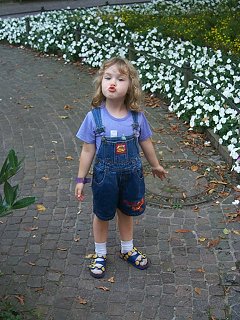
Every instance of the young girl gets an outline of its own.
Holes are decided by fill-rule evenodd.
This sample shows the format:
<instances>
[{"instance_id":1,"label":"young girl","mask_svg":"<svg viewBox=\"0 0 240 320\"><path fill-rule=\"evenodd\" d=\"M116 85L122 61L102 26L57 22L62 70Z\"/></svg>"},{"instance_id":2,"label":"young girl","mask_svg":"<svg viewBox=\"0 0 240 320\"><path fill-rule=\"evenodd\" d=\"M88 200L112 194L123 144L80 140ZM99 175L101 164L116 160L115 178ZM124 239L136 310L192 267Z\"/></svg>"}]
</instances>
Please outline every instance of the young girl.
<instances>
[{"instance_id":1,"label":"young girl","mask_svg":"<svg viewBox=\"0 0 240 320\"><path fill-rule=\"evenodd\" d=\"M95 254L89 267L91 275L96 278L103 278L106 268L107 240L109 220L113 219L116 212L118 217L118 224L121 241L120 257L139 269L145 269L150 265L146 256L133 246L133 217L143 214L145 207L145 188L142 165L139 153L139 144L151 167L153 176L161 179L165 178L166 172L157 159L151 140L151 131L148 123L140 107L142 93L138 73L131 63L123 58L115 57L104 63L100 69L96 81L96 92L92 102L93 109L86 116L77 134L78 138L84 142L82 149L75 193L77 200L82 201L84 193L84 184L90 180L86 178L95 155L96 154L93 170L92 188L93 196L93 210L94 214L93 225L93 232L95 244Z\"/></svg>"}]
</instances>

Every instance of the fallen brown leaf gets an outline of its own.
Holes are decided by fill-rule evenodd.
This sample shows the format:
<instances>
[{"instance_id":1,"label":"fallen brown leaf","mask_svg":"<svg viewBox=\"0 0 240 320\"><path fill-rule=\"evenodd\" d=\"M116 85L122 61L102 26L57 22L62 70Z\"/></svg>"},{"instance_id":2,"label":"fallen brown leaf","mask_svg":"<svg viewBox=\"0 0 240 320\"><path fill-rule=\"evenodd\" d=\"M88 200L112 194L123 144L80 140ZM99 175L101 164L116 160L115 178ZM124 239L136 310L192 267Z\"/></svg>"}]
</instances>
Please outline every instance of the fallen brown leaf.
<instances>
[{"instance_id":1,"label":"fallen brown leaf","mask_svg":"<svg viewBox=\"0 0 240 320\"><path fill-rule=\"evenodd\" d=\"M14 297L18 300L21 305L24 305L24 296L22 295L14 295Z\"/></svg>"},{"instance_id":2,"label":"fallen brown leaf","mask_svg":"<svg viewBox=\"0 0 240 320\"><path fill-rule=\"evenodd\" d=\"M193 209L193 211L199 211L199 207L195 205Z\"/></svg>"},{"instance_id":3,"label":"fallen brown leaf","mask_svg":"<svg viewBox=\"0 0 240 320\"><path fill-rule=\"evenodd\" d=\"M238 213L234 213L226 214L226 215L229 219L226 221L230 223L235 222L240 222L240 211L236 212Z\"/></svg>"},{"instance_id":4,"label":"fallen brown leaf","mask_svg":"<svg viewBox=\"0 0 240 320\"><path fill-rule=\"evenodd\" d=\"M65 159L68 160L73 160L74 158L73 157L69 155L70 156L66 156Z\"/></svg>"},{"instance_id":5,"label":"fallen brown leaf","mask_svg":"<svg viewBox=\"0 0 240 320\"><path fill-rule=\"evenodd\" d=\"M211 193L215 192L215 189L213 188L210 189L206 192L209 194L213 194Z\"/></svg>"},{"instance_id":6,"label":"fallen brown leaf","mask_svg":"<svg viewBox=\"0 0 240 320\"><path fill-rule=\"evenodd\" d=\"M194 291L199 295L201 294L201 288L196 287L195 289L194 287Z\"/></svg>"},{"instance_id":7,"label":"fallen brown leaf","mask_svg":"<svg viewBox=\"0 0 240 320\"><path fill-rule=\"evenodd\" d=\"M45 181L48 181L50 178L47 176L43 176L41 179Z\"/></svg>"},{"instance_id":8,"label":"fallen brown leaf","mask_svg":"<svg viewBox=\"0 0 240 320\"><path fill-rule=\"evenodd\" d=\"M193 165L190 167L193 172L195 172L200 168L196 165Z\"/></svg>"},{"instance_id":9,"label":"fallen brown leaf","mask_svg":"<svg viewBox=\"0 0 240 320\"><path fill-rule=\"evenodd\" d=\"M222 181L213 180L211 181L210 182L210 183L219 184L227 185L229 183Z\"/></svg>"},{"instance_id":10,"label":"fallen brown leaf","mask_svg":"<svg viewBox=\"0 0 240 320\"><path fill-rule=\"evenodd\" d=\"M71 110L75 108L69 105L65 105L64 108L64 110Z\"/></svg>"},{"instance_id":11,"label":"fallen brown leaf","mask_svg":"<svg viewBox=\"0 0 240 320\"><path fill-rule=\"evenodd\" d=\"M207 245L207 248L209 248L217 246L220 242L220 238L219 237L216 239L210 240Z\"/></svg>"},{"instance_id":12,"label":"fallen brown leaf","mask_svg":"<svg viewBox=\"0 0 240 320\"><path fill-rule=\"evenodd\" d=\"M177 233L185 233L192 232L192 230L186 229L178 229L174 231Z\"/></svg>"},{"instance_id":13,"label":"fallen brown leaf","mask_svg":"<svg viewBox=\"0 0 240 320\"><path fill-rule=\"evenodd\" d=\"M115 283L115 281L114 277L110 277L108 280L108 282L113 283Z\"/></svg>"},{"instance_id":14,"label":"fallen brown leaf","mask_svg":"<svg viewBox=\"0 0 240 320\"><path fill-rule=\"evenodd\" d=\"M206 177L207 174L204 173L204 174L196 177L196 180L201 178Z\"/></svg>"},{"instance_id":15,"label":"fallen brown leaf","mask_svg":"<svg viewBox=\"0 0 240 320\"><path fill-rule=\"evenodd\" d=\"M220 197L225 197L229 196L230 193L225 191L222 191L218 193Z\"/></svg>"},{"instance_id":16,"label":"fallen brown leaf","mask_svg":"<svg viewBox=\"0 0 240 320\"><path fill-rule=\"evenodd\" d=\"M83 305L87 304L87 300L79 296L76 298L76 300L79 304L83 304Z\"/></svg>"},{"instance_id":17,"label":"fallen brown leaf","mask_svg":"<svg viewBox=\"0 0 240 320\"><path fill-rule=\"evenodd\" d=\"M36 292L40 292L44 290L44 287L39 287L41 288L35 288L34 291Z\"/></svg>"},{"instance_id":18,"label":"fallen brown leaf","mask_svg":"<svg viewBox=\"0 0 240 320\"><path fill-rule=\"evenodd\" d=\"M36 207L37 211L42 212L43 212L47 209L46 208L45 206L41 204L37 204Z\"/></svg>"},{"instance_id":19,"label":"fallen brown leaf","mask_svg":"<svg viewBox=\"0 0 240 320\"><path fill-rule=\"evenodd\" d=\"M240 188L238 188L234 186L233 188L236 192L240 192Z\"/></svg>"},{"instance_id":20,"label":"fallen brown leaf","mask_svg":"<svg viewBox=\"0 0 240 320\"><path fill-rule=\"evenodd\" d=\"M103 286L99 286L95 288L105 291L109 291L111 290L107 287Z\"/></svg>"},{"instance_id":21,"label":"fallen brown leaf","mask_svg":"<svg viewBox=\"0 0 240 320\"><path fill-rule=\"evenodd\" d=\"M232 230L232 234L233 233L240 236L240 230Z\"/></svg>"},{"instance_id":22,"label":"fallen brown leaf","mask_svg":"<svg viewBox=\"0 0 240 320\"><path fill-rule=\"evenodd\" d=\"M25 227L24 230L27 231L33 231L38 230L38 227Z\"/></svg>"},{"instance_id":23,"label":"fallen brown leaf","mask_svg":"<svg viewBox=\"0 0 240 320\"><path fill-rule=\"evenodd\" d=\"M28 109L35 108L31 105L26 105L25 104L24 109Z\"/></svg>"},{"instance_id":24,"label":"fallen brown leaf","mask_svg":"<svg viewBox=\"0 0 240 320\"><path fill-rule=\"evenodd\" d=\"M154 128L153 131L157 133L160 133L164 131L164 129L162 128Z\"/></svg>"},{"instance_id":25,"label":"fallen brown leaf","mask_svg":"<svg viewBox=\"0 0 240 320\"><path fill-rule=\"evenodd\" d=\"M197 239L201 242L203 242L207 240L208 239L204 237L200 237Z\"/></svg>"},{"instance_id":26,"label":"fallen brown leaf","mask_svg":"<svg viewBox=\"0 0 240 320\"><path fill-rule=\"evenodd\" d=\"M173 132L179 131L179 125L171 125L171 131L175 131Z\"/></svg>"}]
</instances>

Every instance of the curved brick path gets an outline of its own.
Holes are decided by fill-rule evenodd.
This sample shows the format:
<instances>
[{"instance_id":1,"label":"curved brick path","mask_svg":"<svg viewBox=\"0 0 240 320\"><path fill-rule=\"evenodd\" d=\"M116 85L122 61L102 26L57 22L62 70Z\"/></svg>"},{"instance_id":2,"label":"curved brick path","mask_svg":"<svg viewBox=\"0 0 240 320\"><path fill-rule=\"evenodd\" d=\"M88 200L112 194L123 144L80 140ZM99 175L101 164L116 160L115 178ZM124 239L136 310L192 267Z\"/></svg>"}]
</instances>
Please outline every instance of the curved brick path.
<instances>
[{"instance_id":1,"label":"curved brick path","mask_svg":"<svg viewBox=\"0 0 240 320\"><path fill-rule=\"evenodd\" d=\"M109 0L111 1L101 0L61 0L39 1L32 2L25 1L13 2L0 2L0 16L8 17L15 16L25 16L24 12L40 11L42 7L46 10L69 9L75 9L80 7L84 7L103 6L107 1L110 5L125 4L138 3L151 2L144 0Z\"/></svg>"},{"instance_id":2,"label":"curved brick path","mask_svg":"<svg viewBox=\"0 0 240 320\"><path fill-rule=\"evenodd\" d=\"M80 144L75 137L75 133L89 108L92 90L92 78L87 69L76 65L68 65L54 57L44 57L29 50L0 45L0 72L1 76L0 99L0 156L1 164L10 148L14 148L20 156L25 156L24 169L19 173L17 180L21 186L22 195L36 195L38 204L43 204L47 210L43 212L38 212L35 205L15 212L7 217L0 219L0 247L1 257L0 296L24 294L26 304L42 311L43 319L54 320L146 319L208 320L211 315L219 319L240 319L240 282L239 278L240 236L233 233L226 236L223 232L224 228L239 230L239 223L233 222L227 224L225 214L236 212L236 208L231 204L234 198L233 193L218 199L219 205L214 199L202 204L179 207L148 207L145 216L135 220L135 244L147 252L153 265L146 271L136 270L118 258L119 240L115 220L110 223L108 266L106 280L96 280L90 277L87 268L89 261L85 256L93 251L93 241L91 229L92 212L90 187L88 188L81 215L77 215L77 205L73 197L74 181L77 172ZM166 163L177 159L190 160L197 165L202 160L217 170L217 165L223 165L221 158L211 147L203 147L203 141L195 137L200 146L194 148L188 139L187 128L167 113L166 107L146 108L146 114L155 132L154 137L157 151ZM171 177L172 184L178 180L176 166ZM191 177L188 171L180 166L181 176ZM187 229L193 232L179 233L178 229ZM148 186L157 182L148 177ZM110 291L105 291L98 287L107 287ZM113 284L107 280L114 276ZM221 242L213 244L218 237ZM83 304L81 299L85 299L88 304ZM74 160L65 159L70 155ZM70 106L69 110L65 110L64 106Z\"/></svg>"}]
</instances>

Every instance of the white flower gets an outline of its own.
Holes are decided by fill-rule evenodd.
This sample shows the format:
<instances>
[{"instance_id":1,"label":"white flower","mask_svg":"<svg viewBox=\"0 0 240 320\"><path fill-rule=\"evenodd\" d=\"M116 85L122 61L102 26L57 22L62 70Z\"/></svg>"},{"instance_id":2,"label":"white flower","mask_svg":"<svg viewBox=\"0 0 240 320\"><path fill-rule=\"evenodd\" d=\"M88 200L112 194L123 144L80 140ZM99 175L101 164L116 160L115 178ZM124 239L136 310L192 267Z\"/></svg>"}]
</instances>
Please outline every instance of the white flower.
<instances>
[{"instance_id":1,"label":"white flower","mask_svg":"<svg viewBox=\"0 0 240 320\"><path fill-rule=\"evenodd\" d=\"M239 205L240 203L240 201L236 199L237 200L235 200L231 203L234 205Z\"/></svg>"},{"instance_id":2,"label":"white flower","mask_svg":"<svg viewBox=\"0 0 240 320\"><path fill-rule=\"evenodd\" d=\"M206 146L210 146L211 144L211 142L209 141L205 141L204 144Z\"/></svg>"},{"instance_id":3,"label":"white flower","mask_svg":"<svg viewBox=\"0 0 240 320\"><path fill-rule=\"evenodd\" d=\"M198 108L196 111L196 114L199 115L202 113L202 109Z\"/></svg>"},{"instance_id":4,"label":"white flower","mask_svg":"<svg viewBox=\"0 0 240 320\"><path fill-rule=\"evenodd\" d=\"M213 121L215 122L216 125L219 121L219 117L216 115L214 115L213 117Z\"/></svg>"},{"instance_id":5,"label":"white flower","mask_svg":"<svg viewBox=\"0 0 240 320\"><path fill-rule=\"evenodd\" d=\"M195 118L197 117L193 116L192 116L190 120L190 127L192 127L192 129L195 125Z\"/></svg>"},{"instance_id":6,"label":"white flower","mask_svg":"<svg viewBox=\"0 0 240 320\"><path fill-rule=\"evenodd\" d=\"M238 104L239 102L240 104L240 98L239 97L235 97L234 99L234 103Z\"/></svg>"},{"instance_id":7,"label":"white flower","mask_svg":"<svg viewBox=\"0 0 240 320\"><path fill-rule=\"evenodd\" d=\"M240 166L237 162L234 166L233 164L232 170L237 171L235 172L240 173Z\"/></svg>"},{"instance_id":8,"label":"white flower","mask_svg":"<svg viewBox=\"0 0 240 320\"><path fill-rule=\"evenodd\" d=\"M221 119L221 123L224 124L226 123L227 119L228 118L222 117Z\"/></svg>"}]
</instances>

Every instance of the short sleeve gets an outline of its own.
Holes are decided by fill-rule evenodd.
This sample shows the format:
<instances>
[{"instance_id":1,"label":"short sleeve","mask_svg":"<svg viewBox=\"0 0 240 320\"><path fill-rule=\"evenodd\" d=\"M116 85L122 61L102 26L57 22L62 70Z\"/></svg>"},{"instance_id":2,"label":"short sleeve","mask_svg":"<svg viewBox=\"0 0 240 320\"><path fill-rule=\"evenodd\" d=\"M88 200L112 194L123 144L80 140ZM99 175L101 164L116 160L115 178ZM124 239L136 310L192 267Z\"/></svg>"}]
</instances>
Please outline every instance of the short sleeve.
<instances>
[{"instance_id":1,"label":"short sleeve","mask_svg":"<svg viewBox=\"0 0 240 320\"><path fill-rule=\"evenodd\" d=\"M152 136L152 132L149 124L144 114L145 113L140 113L142 115L139 118L140 132L139 141L143 141L146 140Z\"/></svg>"},{"instance_id":2,"label":"short sleeve","mask_svg":"<svg viewBox=\"0 0 240 320\"><path fill-rule=\"evenodd\" d=\"M95 144L95 130L96 128L92 113L90 110L86 116L81 125L76 135L76 137L83 141L83 142L91 144Z\"/></svg>"}]
</instances>

